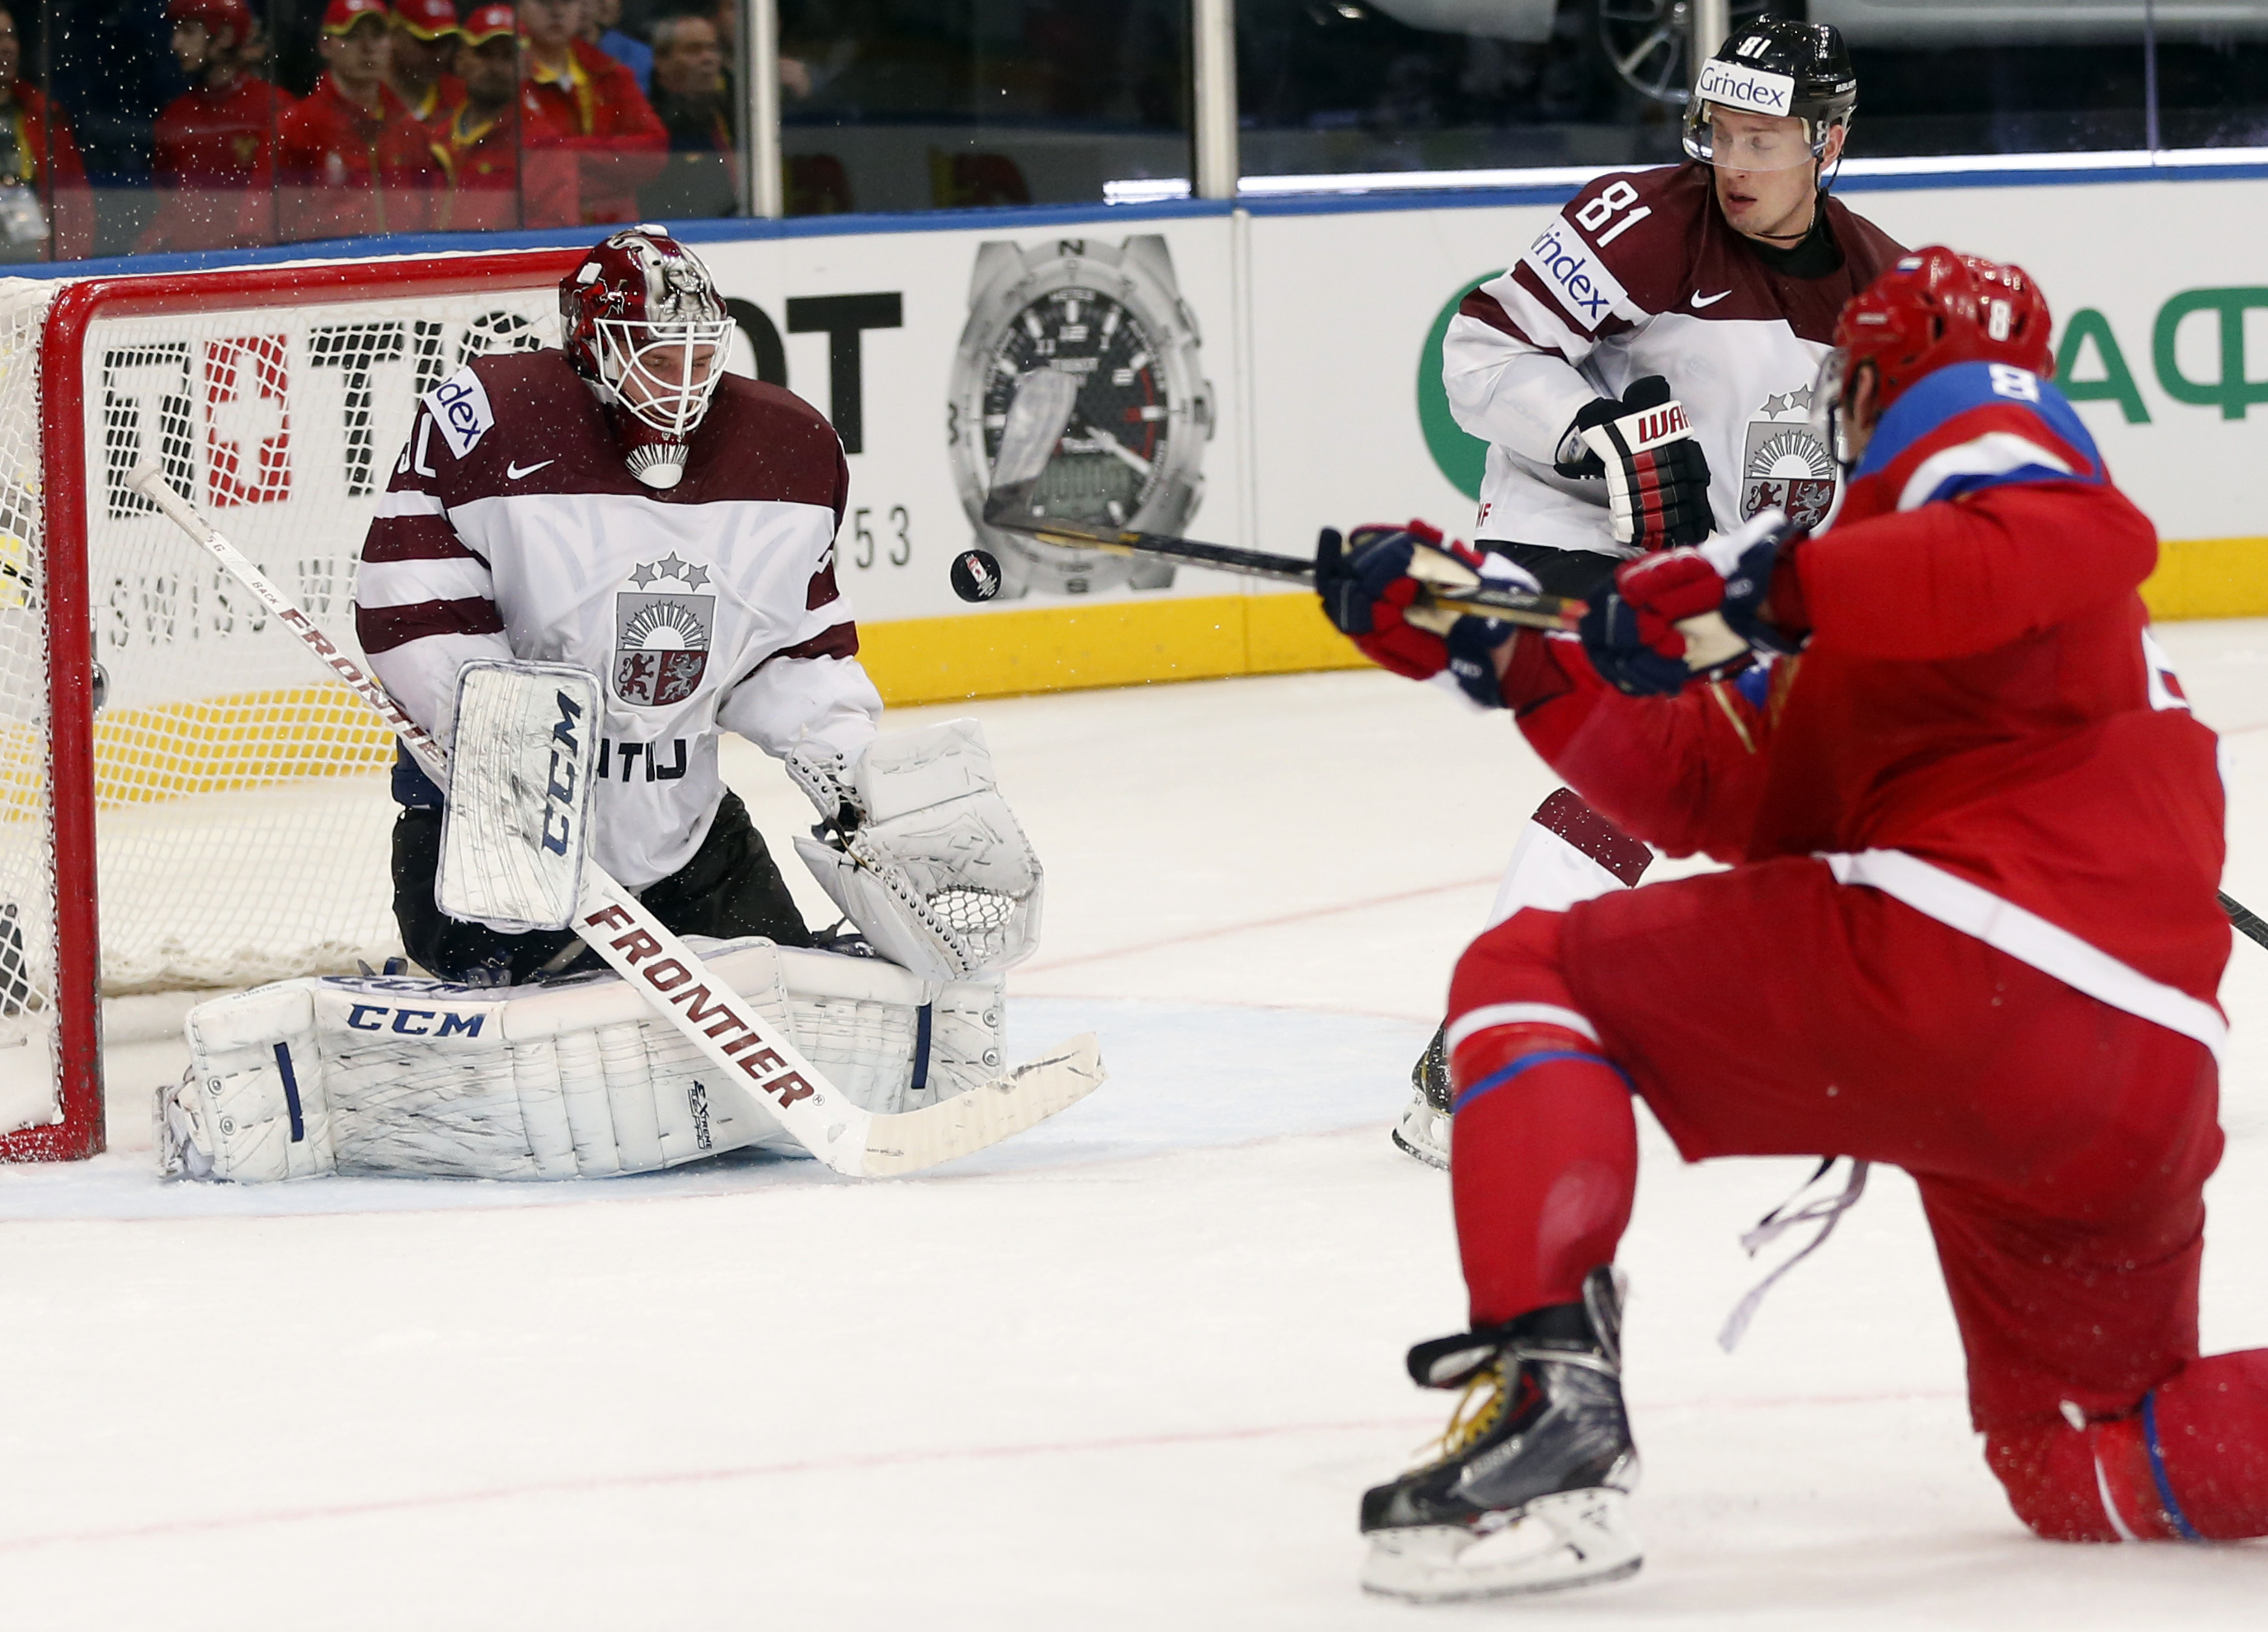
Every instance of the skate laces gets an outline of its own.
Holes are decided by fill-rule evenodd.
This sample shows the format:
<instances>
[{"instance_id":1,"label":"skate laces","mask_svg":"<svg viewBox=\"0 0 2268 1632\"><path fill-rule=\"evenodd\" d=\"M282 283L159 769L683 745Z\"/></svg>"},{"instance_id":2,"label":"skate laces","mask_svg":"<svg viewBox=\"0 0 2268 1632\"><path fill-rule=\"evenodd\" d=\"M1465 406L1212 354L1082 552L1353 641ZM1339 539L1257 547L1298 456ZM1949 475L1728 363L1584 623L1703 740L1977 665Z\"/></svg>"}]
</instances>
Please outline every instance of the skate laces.
<instances>
[{"instance_id":1,"label":"skate laces","mask_svg":"<svg viewBox=\"0 0 2268 1632\"><path fill-rule=\"evenodd\" d=\"M1765 1297L1780 1279L1825 1243L1846 1212L1862 1198L1870 1163L1854 1158L1845 1188L1839 1194L1815 1200L1800 1208L1796 1205L1808 1190L1830 1172L1837 1158L1828 1157L1793 1196L1741 1237L1741 1244L1751 1258L1782 1234L1801 1224L1816 1223L1821 1226L1813 1239L1750 1290L1730 1312L1718 1337L1720 1347L1727 1355L1736 1348Z\"/></svg>"},{"instance_id":2,"label":"skate laces","mask_svg":"<svg viewBox=\"0 0 2268 1632\"><path fill-rule=\"evenodd\" d=\"M1447 1426L1437 1437L1420 1445L1413 1453L1422 1459L1418 1467L1433 1467L1454 1459L1488 1433L1502 1417L1511 1393L1511 1378L1506 1377L1505 1364L1501 1361L1482 1367L1462 1387Z\"/></svg>"}]
</instances>

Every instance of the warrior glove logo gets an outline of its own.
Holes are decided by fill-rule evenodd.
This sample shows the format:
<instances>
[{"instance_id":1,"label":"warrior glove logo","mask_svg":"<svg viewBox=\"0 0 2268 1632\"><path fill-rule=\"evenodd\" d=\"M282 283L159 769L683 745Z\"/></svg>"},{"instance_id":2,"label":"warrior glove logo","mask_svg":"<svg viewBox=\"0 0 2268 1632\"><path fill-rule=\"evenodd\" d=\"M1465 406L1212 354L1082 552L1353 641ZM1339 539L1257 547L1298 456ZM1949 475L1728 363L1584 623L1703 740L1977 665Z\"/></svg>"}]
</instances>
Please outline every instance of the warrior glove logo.
<instances>
[{"instance_id":1,"label":"warrior glove logo","mask_svg":"<svg viewBox=\"0 0 2268 1632\"><path fill-rule=\"evenodd\" d=\"M710 576L703 567L683 562L674 554L659 562L641 563L630 576L630 588L616 592L616 637L612 683L617 698L631 706L658 708L681 704L696 694L704 674L714 628L716 596L703 591Z\"/></svg>"}]
</instances>

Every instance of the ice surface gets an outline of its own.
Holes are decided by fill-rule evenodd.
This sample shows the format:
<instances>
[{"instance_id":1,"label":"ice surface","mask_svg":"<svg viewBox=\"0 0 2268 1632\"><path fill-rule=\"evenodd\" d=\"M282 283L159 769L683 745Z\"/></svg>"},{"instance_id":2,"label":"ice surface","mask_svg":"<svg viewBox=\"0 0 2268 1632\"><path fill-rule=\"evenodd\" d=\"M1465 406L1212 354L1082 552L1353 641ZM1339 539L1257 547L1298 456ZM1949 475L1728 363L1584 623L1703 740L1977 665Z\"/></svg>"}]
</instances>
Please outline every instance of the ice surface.
<instances>
[{"instance_id":1,"label":"ice surface","mask_svg":"<svg viewBox=\"0 0 2268 1632\"><path fill-rule=\"evenodd\" d=\"M1403 1348L1462 1324L1445 1180L1392 1150L1385 1135L1454 954L1483 915L1517 822L1551 784L1506 724L1389 677L1356 673L972 704L985 722L1005 786L1050 870L1046 947L1012 979L1018 1055L1087 1027L1101 1032L1113 1080L1054 1124L932 1178L862 1186L803 1161L754 1160L637 1180L544 1187L373 1180L239 1189L159 1186L147 1171L146 1088L179 1070L178 1044L113 1033L114 1154L77 1168L0 1170L0 1614L10 1628L1299 1628L1410 1626L1432 1619L1541 1627L2258 1627L2268 1602L2268 1548L2058 1548L2029 1540L2008 1514L1965 1426L1957 1346L1911 1185L1885 1173L1826 1250L1778 1288L1736 1357L1715 1350L1717 1325L1756 1274L1734 1238L1804 1176L1800 1161L1680 1167L1653 1128L1631 1237L1630 1389L1647 1474L1635 1510L1650 1555L1637 1580L1575 1597L1432 1612L1362 1597L1355 1500L1440 1426L1441 1403L1403 1379ZM2208 1346L2268 1344L2268 952L2240 942L2223 996L2236 1021L2204 1297ZM2268 902L2268 624L2161 630L2205 717L2228 733L2235 778L2230 892ZM809 814L784 778L752 754L727 764L777 849Z\"/></svg>"}]
</instances>

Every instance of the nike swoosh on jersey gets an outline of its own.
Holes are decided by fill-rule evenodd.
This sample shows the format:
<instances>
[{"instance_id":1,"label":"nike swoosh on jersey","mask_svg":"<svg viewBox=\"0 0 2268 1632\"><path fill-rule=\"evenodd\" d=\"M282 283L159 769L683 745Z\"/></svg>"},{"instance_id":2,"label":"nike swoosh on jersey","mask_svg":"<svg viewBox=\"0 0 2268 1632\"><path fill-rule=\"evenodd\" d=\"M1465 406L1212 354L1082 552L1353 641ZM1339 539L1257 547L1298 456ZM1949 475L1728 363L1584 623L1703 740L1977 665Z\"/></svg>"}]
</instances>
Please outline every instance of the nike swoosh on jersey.
<instances>
[{"instance_id":1,"label":"nike swoosh on jersey","mask_svg":"<svg viewBox=\"0 0 2268 1632\"><path fill-rule=\"evenodd\" d=\"M507 480L516 481L541 470L556 461L550 459L521 467L517 462L507 464Z\"/></svg>"},{"instance_id":2,"label":"nike swoosh on jersey","mask_svg":"<svg viewBox=\"0 0 2268 1632\"><path fill-rule=\"evenodd\" d=\"M1727 298L1732 292L1729 289L1714 295L1704 298L1697 290L1690 297L1690 304L1694 309L1704 309Z\"/></svg>"}]
</instances>

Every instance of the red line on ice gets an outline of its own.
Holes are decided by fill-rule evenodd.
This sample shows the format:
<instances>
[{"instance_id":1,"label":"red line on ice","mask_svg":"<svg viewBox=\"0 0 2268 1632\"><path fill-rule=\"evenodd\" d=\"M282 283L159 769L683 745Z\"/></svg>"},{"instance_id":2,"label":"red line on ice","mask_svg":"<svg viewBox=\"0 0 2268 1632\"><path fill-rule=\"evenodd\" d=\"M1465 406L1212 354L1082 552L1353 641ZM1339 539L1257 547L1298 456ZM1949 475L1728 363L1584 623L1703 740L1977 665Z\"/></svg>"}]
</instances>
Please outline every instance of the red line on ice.
<instances>
[{"instance_id":1,"label":"red line on ice","mask_svg":"<svg viewBox=\"0 0 2268 1632\"><path fill-rule=\"evenodd\" d=\"M1173 936L1149 942L1077 954L1027 966L1022 974L1045 973L1081 964L1111 959L1198 942L1300 923L1493 885L1498 879L1494 875L1423 887Z\"/></svg>"}]
</instances>

